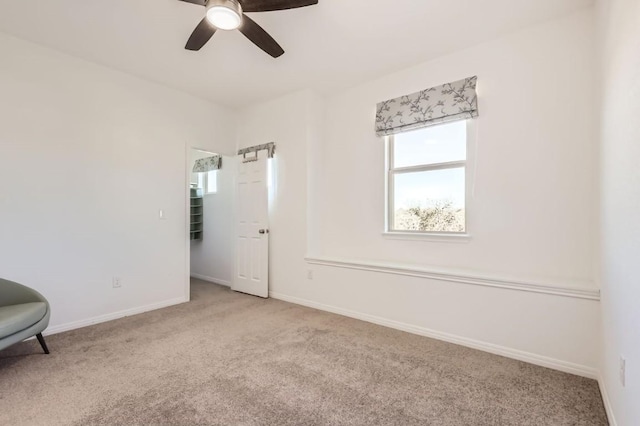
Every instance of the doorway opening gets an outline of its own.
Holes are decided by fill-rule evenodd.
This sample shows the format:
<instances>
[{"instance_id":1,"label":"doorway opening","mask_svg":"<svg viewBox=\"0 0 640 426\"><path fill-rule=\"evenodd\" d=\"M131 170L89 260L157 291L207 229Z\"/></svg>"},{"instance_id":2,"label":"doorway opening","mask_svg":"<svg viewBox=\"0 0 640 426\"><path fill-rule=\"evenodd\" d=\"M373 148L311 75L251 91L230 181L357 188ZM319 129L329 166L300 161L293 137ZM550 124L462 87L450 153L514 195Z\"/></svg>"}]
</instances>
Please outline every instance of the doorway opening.
<instances>
[{"instance_id":1,"label":"doorway opening","mask_svg":"<svg viewBox=\"0 0 640 426\"><path fill-rule=\"evenodd\" d=\"M187 217L187 261L188 281L187 292L190 292L190 281L194 279L230 287L232 280L234 257L233 223L234 211L236 164L235 157L220 155L218 153L196 148L189 148L187 163L187 201L186 205Z\"/></svg>"}]
</instances>

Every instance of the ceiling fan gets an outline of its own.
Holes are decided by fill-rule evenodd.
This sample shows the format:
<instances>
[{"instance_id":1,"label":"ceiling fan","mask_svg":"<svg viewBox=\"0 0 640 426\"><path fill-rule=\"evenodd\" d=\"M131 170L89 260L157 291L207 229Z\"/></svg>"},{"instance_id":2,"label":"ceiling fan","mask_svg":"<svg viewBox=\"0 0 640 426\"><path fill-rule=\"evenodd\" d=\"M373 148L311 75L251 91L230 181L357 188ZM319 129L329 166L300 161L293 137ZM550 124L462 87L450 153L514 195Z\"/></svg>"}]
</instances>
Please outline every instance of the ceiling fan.
<instances>
[{"instance_id":1,"label":"ceiling fan","mask_svg":"<svg viewBox=\"0 0 640 426\"><path fill-rule=\"evenodd\" d=\"M206 7L206 15L197 26L186 43L185 50L199 51L209 40L217 30L238 30L257 46L274 58L281 56L284 52L281 46L261 27L243 12L262 12L284 10L309 6L317 4L319 0L179 0Z\"/></svg>"}]
</instances>

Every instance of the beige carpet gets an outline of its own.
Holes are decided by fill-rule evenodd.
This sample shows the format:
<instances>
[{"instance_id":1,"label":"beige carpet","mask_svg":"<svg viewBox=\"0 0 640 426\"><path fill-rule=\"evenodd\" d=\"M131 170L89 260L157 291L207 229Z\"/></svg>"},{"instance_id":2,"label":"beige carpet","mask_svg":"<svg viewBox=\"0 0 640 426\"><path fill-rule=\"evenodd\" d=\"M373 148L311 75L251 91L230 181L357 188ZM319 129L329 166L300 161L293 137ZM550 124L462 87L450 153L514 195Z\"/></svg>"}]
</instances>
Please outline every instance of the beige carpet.
<instances>
[{"instance_id":1,"label":"beige carpet","mask_svg":"<svg viewBox=\"0 0 640 426\"><path fill-rule=\"evenodd\" d=\"M228 289L194 280L190 303L47 337L51 355L42 354L36 341L28 341L0 352L0 425L403 425L607 425L598 385L594 381L478 351L275 300L266 300L235 293Z\"/></svg>"}]
</instances>

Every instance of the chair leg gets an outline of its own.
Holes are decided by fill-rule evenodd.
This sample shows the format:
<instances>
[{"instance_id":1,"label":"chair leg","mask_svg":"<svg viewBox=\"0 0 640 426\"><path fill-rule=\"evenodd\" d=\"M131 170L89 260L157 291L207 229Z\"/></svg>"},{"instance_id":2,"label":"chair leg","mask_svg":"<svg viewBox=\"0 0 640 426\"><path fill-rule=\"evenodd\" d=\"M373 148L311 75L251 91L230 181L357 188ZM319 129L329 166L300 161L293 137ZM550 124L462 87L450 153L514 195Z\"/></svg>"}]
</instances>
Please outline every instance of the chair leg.
<instances>
[{"instance_id":1,"label":"chair leg","mask_svg":"<svg viewBox=\"0 0 640 426\"><path fill-rule=\"evenodd\" d=\"M49 354L50 353L47 346L45 341L44 338L41 333L38 333L36 336L41 346L45 353L45 354Z\"/></svg>"}]
</instances>

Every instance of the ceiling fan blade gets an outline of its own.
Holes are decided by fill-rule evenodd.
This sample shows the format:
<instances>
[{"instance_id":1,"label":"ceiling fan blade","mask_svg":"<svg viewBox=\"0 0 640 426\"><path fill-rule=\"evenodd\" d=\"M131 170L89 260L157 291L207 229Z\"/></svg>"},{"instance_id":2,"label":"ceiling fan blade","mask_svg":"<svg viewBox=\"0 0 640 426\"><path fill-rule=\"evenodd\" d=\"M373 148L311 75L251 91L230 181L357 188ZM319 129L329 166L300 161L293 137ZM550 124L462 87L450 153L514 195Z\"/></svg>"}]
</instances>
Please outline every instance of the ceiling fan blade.
<instances>
[{"instance_id":1,"label":"ceiling fan blade","mask_svg":"<svg viewBox=\"0 0 640 426\"><path fill-rule=\"evenodd\" d=\"M200 50L209 40L213 36L216 31L216 28L209 24L209 23L205 17L198 25L193 32L188 40L186 44L185 49L189 50L196 51Z\"/></svg>"},{"instance_id":2,"label":"ceiling fan blade","mask_svg":"<svg viewBox=\"0 0 640 426\"><path fill-rule=\"evenodd\" d=\"M178 0L181 1L186 2L198 5L205 6L207 0Z\"/></svg>"},{"instance_id":3,"label":"ceiling fan blade","mask_svg":"<svg viewBox=\"0 0 640 426\"><path fill-rule=\"evenodd\" d=\"M243 22L239 29L245 36L264 51L273 57L276 58L284 54L284 51L280 45L261 27L247 16L243 14Z\"/></svg>"},{"instance_id":4,"label":"ceiling fan blade","mask_svg":"<svg viewBox=\"0 0 640 426\"><path fill-rule=\"evenodd\" d=\"M297 8L315 5L318 3L318 0L240 0L244 12L262 12L282 10Z\"/></svg>"}]
</instances>

